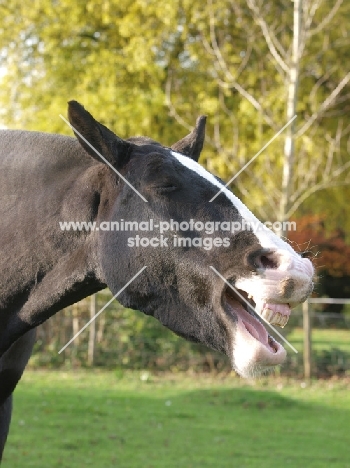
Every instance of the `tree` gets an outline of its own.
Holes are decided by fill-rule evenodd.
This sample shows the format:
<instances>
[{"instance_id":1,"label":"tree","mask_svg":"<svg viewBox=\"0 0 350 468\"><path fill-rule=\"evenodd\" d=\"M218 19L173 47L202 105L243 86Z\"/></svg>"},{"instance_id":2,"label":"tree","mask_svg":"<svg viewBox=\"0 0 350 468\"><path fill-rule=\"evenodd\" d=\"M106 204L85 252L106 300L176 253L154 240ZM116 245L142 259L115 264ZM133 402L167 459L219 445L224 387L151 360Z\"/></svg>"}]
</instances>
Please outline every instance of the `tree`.
<instances>
[{"instance_id":1,"label":"tree","mask_svg":"<svg viewBox=\"0 0 350 468\"><path fill-rule=\"evenodd\" d=\"M210 170L227 180L255 154L283 125L296 108L298 118L289 133L274 141L255 162L236 179L234 189L261 218L272 221L310 210L327 213L335 224L347 208L343 191L349 191L349 160L347 147L350 129L347 57L349 42L347 32L350 15L350 5L339 0L333 5L321 0L296 0L294 28L290 26L294 8L289 0L270 1L240 0L162 2L137 0L110 0L71 4L68 0L53 2L46 0L33 5L27 0L8 2L0 0L3 21L0 27L0 49L5 76L1 79L0 98L3 123L13 127L70 133L70 129L58 118L58 113L65 113L67 99L77 98L123 137L144 133L169 145L183 135L183 127L191 128L197 116L204 113L209 116L207 142L202 161Z\"/></svg>"},{"instance_id":2,"label":"tree","mask_svg":"<svg viewBox=\"0 0 350 468\"><path fill-rule=\"evenodd\" d=\"M259 164L260 170L248 168L246 174L263 192L264 206L271 205L269 210L260 205L255 207L263 218L287 220L308 200L313 202L312 195L322 190L350 184L350 164L347 145L350 129L349 114L344 113L344 106L349 108L349 88L350 74L341 62L346 56L346 21L342 23L342 18L350 18L350 8L339 0L333 6L319 0L294 0L294 9L289 2L266 2L251 0L244 2L214 2L208 0L205 12L201 11L203 20L197 23L197 34L206 54L214 62L211 67L207 59L208 78L217 84L217 96L215 113L220 112L232 123L232 132L236 139L248 141L253 136L256 142L262 141L261 134L267 142L271 129L274 133L282 126L281 122L289 121L298 113L298 121L293 121L284 134L284 149L274 144L270 149L267 164ZM237 154L241 166L247 158L241 143L235 142L233 147L228 145L227 130L215 114L214 135L210 142L217 151L234 170L237 166L231 162ZM247 177L234 181L242 193L252 201L252 188L247 183ZM237 120L248 126L255 122L255 135L244 130ZM263 171L275 177L274 184L268 183ZM321 196L327 207L328 193L324 192ZM235 35L236 30L244 31L238 40ZM329 42L337 44L330 54ZM172 114L182 121L174 110L176 104L172 106ZM340 28L331 27L336 19ZM192 62L196 62L196 55L193 51ZM237 94L242 98L237 106ZM274 151L278 152L282 156L273 156ZM249 144L249 150L253 149L255 145ZM290 28L290 20L293 16L293 24Z\"/></svg>"},{"instance_id":3,"label":"tree","mask_svg":"<svg viewBox=\"0 0 350 468\"><path fill-rule=\"evenodd\" d=\"M171 21L172 11L164 16L164 10L155 1L147 5L142 1L131 2L127 0L99 2L95 0L73 4L67 0L58 2L44 1L34 5L27 0L8 3L0 0L0 11L4 20L0 28L0 44L3 69L7 72L2 80L0 95L3 123L13 127L64 133L71 133L69 128L59 118L59 114L65 112L67 101L72 98L79 99L100 118L124 137L144 133L156 137L161 134L166 140L172 136L171 126L172 120L164 118L167 113L163 92L164 68L158 64L157 45L162 39L154 35L154 28L161 30Z\"/></svg>"}]
</instances>

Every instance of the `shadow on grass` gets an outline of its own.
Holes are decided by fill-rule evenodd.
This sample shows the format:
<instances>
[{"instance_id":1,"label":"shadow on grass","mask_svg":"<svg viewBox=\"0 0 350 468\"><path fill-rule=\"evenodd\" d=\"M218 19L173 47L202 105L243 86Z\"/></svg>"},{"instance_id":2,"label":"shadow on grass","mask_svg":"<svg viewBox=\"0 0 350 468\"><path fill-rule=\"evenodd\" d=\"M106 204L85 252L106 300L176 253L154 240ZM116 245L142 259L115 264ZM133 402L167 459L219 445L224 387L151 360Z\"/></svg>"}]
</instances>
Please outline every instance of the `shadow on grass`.
<instances>
[{"instance_id":1,"label":"shadow on grass","mask_svg":"<svg viewBox=\"0 0 350 468\"><path fill-rule=\"evenodd\" d=\"M64 382L48 388L26 384L17 393L14 418L3 464L3 468L44 467L123 467L127 468L152 467L260 467L282 466L299 467L349 467L349 409L341 410L310 401L318 399L310 393L309 402L303 402L270 390L257 390L250 388L220 388L217 384L211 388L191 390L169 386L165 389L152 383L120 389L85 385L79 388L65 387Z\"/></svg>"}]
</instances>

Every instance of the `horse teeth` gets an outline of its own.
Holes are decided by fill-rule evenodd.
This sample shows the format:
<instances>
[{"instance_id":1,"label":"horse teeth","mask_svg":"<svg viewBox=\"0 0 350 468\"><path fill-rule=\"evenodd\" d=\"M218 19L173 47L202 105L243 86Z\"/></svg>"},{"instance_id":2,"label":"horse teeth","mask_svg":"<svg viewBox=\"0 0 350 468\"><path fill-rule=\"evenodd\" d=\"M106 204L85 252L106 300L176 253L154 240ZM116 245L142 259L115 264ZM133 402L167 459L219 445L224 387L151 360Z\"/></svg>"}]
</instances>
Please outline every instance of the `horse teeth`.
<instances>
[{"instance_id":1,"label":"horse teeth","mask_svg":"<svg viewBox=\"0 0 350 468\"><path fill-rule=\"evenodd\" d=\"M288 322L289 318L289 317L287 314L286 316L284 316L283 324L281 326L283 329Z\"/></svg>"},{"instance_id":2,"label":"horse teeth","mask_svg":"<svg viewBox=\"0 0 350 468\"><path fill-rule=\"evenodd\" d=\"M264 309L261 313L258 311L262 318L264 318L269 324L274 325L284 328L288 321L289 317L286 315L282 315L281 313L268 309Z\"/></svg>"},{"instance_id":3,"label":"horse teeth","mask_svg":"<svg viewBox=\"0 0 350 468\"><path fill-rule=\"evenodd\" d=\"M273 325L276 325L282 328L287 324L289 317L286 315L282 315L281 313L277 312L273 318L273 321L269 322Z\"/></svg>"},{"instance_id":4,"label":"horse teeth","mask_svg":"<svg viewBox=\"0 0 350 468\"><path fill-rule=\"evenodd\" d=\"M280 325L282 317L282 315L278 312L276 312L274 316L272 321L270 323L273 325L281 326Z\"/></svg>"},{"instance_id":5,"label":"horse teeth","mask_svg":"<svg viewBox=\"0 0 350 468\"><path fill-rule=\"evenodd\" d=\"M263 309L263 310L260 315L267 321L268 321L270 324L273 318L274 318L275 312L269 309Z\"/></svg>"}]
</instances>

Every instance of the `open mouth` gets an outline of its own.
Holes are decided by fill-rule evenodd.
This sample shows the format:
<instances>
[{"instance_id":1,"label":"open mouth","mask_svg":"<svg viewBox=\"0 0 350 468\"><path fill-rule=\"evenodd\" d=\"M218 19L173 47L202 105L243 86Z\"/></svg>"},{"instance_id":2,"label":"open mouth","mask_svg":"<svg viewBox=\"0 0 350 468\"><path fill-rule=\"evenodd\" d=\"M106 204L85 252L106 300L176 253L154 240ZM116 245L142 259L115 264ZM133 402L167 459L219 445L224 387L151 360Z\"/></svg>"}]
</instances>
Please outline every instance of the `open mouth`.
<instances>
[{"instance_id":1,"label":"open mouth","mask_svg":"<svg viewBox=\"0 0 350 468\"><path fill-rule=\"evenodd\" d=\"M236 323L233 354L234 365L237 371L243 376L250 376L254 374L258 374L271 367L282 363L285 359L286 353L282 345L275 340L267 331L263 324L258 319L258 318L248 311L249 307L231 288L227 287L224 291L222 300L224 309L227 315L233 318ZM254 308L255 304L243 290L238 291Z\"/></svg>"},{"instance_id":2,"label":"open mouth","mask_svg":"<svg viewBox=\"0 0 350 468\"><path fill-rule=\"evenodd\" d=\"M278 352L278 347L279 343L270 335L268 333L266 329L261 322L248 311L248 306L234 291L227 287L224 294L225 294L226 309L236 317L243 325L248 333L256 340L265 346L270 352L274 353ZM238 292L251 304L253 309L255 308L255 303L246 295L248 294L241 290Z\"/></svg>"}]
</instances>

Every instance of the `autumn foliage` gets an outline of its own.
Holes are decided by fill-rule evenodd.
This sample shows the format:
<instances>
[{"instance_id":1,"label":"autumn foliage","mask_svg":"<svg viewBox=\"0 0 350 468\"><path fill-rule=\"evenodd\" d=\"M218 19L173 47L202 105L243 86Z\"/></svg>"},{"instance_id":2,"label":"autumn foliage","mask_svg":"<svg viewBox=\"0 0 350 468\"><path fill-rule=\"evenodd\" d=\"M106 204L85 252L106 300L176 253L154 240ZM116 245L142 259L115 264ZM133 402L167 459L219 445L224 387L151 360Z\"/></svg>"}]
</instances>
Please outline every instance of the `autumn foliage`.
<instances>
[{"instance_id":1,"label":"autumn foliage","mask_svg":"<svg viewBox=\"0 0 350 468\"><path fill-rule=\"evenodd\" d=\"M289 233L289 238L292 243L294 248L299 251L310 251L310 256L316 268L320 272L327 272L328 276L337 277L350 276L350 246L346 241L345 233L339 228L329 233L326 228L326 218L318 215L309 215L295 220L297 224L297 230Z\"/></svg>"}]
</instances>

